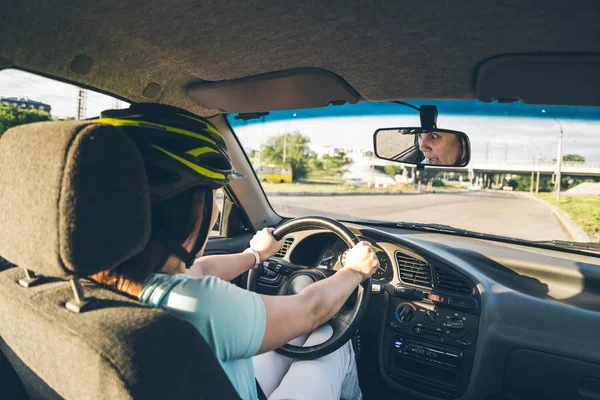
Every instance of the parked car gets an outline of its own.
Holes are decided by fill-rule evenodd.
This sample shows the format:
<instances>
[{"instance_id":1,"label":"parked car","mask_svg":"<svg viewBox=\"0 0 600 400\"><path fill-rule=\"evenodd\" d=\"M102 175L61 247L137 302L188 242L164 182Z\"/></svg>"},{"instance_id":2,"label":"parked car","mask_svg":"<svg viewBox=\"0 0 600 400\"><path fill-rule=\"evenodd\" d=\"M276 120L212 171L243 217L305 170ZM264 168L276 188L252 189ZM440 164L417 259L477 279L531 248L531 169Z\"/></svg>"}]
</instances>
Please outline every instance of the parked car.
<instances>
[{"instance_id":1,"label":"parked car","mask_svg":"<svg viewBox=\"0 0 600 400\"><path fill-rule=\"evenodd\" d=\"M355 186L357 185L361 185L363 184L363 180L360 178L350 178L346 180L345 184L347 185L351 185Z\"/></svg>"}]
</instances>

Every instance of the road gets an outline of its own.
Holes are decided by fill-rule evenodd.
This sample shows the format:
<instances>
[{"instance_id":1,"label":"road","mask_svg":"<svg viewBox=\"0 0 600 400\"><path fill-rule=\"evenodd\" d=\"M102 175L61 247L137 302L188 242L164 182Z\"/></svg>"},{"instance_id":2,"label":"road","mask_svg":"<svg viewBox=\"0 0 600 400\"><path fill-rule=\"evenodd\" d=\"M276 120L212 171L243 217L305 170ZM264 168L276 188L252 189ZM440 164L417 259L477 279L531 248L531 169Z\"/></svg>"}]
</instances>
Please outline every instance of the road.
<instances>
[{"instance_id":1,"label":"road","mask_svg":"<svg viewBox=\"0 0 600 400\"><path fill-rule=\"evenodd\" d=\"M531 240L571 240L549 208L543 203L519 194L503 192L470 192L466 193L409 194L405 195L371 196L270 196L269 200L274 208L280 215L293 217L311 215L325 215L342 220L369 219L410 222L439 223L480 232Z\"/></svg>"}]
</instances>

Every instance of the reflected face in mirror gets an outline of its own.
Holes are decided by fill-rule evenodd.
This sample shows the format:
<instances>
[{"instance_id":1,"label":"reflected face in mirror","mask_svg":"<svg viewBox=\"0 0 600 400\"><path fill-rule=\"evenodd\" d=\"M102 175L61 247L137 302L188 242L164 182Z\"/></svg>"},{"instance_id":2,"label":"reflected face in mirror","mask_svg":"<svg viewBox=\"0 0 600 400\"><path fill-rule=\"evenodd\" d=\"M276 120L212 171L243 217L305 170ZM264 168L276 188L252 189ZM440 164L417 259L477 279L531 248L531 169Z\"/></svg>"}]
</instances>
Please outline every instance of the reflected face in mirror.
<instances>
[{"instance_id":1,"label":"reflected face in mirror","mask_svg":"<svg viewBox=\"0 0 600 400\"><path fill-rule=\"evenodd\" d=\"M461 153L461 144L458 138L455 134L439 132L429 132L427 133L422 133L418 135L418 143L419 149L423 154L425 158L422 162L422 164L440 165L455 165L459 160Z\"/></svg>"},{"instance_id":2,"label":"reflected face in mirror","mask_svg":"<svg viewBox=\"0 0 600 400\"><path fill-rule=\"evenodd\" d=\"M374 149L377 157L385 160L415 165L429 165L439 167L463 167L467 165L470 159L470 144L468 136L463 132L438 128L432 129L417 127L409 127L407 128L386 128L378 129L374 135Z\"/></svg>"}]
</instances>

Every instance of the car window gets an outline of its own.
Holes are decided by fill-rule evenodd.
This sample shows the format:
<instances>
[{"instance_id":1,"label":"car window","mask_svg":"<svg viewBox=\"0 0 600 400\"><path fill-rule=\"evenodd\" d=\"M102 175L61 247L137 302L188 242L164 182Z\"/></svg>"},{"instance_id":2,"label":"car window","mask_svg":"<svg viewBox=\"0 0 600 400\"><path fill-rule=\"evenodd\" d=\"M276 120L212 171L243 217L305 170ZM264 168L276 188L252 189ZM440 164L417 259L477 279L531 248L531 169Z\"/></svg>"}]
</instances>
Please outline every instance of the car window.
<instances>
[{"instance_id":1,"label":"car window","mask_svg":"<svg viewBox=\"0 0 600 400\"><path fill-rule=\"evenodd\" d=\"M210 237L221 236L221 219L225 197L224 191L221 189L217 189L214 196L215 200L218 210L218 215L217 220L215 224L212 228L210 233Z\"/></svg>"},{"instance_id":2,"label":"car window","mask_svg":"<svg viewBox=\"0 0 600 400\"><path fill-rule=\"evenodd\" d=\"M419 111L394 102L347 104L316 109L277 111L253 118L236 118L237 114L227 115L230 125L240 140L273 209L284 217L322 215L347 221L407 222L448 225L452 227L520 239L539 240L600 241L600 107L573 107L530 105L519 103L484 103L476 100L454 101L408 101L412 106L435 105L439 112L436 127L464 132L470 138L471 160L467 166L444 169L426 168L422 172L414 166L377 158L374 153L374 131L384 128L421 127ZM434 164L433 142L414 138L409 144L430 155L428 161ZM555 200L559 151L562 155L560 182L560 201Z\"/></svg>"},{"instance_id":3,"label":"car window","mask_svg":"<svg viewBox=\"0 0 600 400\"><path fill-rule=\"evenodd\" d=\"M89 118L98 117L103 110L127 108L129 103L107 95L30 73L14 69L0 70L0 108L2 116L0 128L2 133L12 125L45 120L80 120Z\"/></svg>"},{"instance_id":4,"label":"car window","mask_svg":"<svg viewBox=\"0 0 600 400\"><path fill-rule=\"evenodd\" d=\"M107 109L119 109L129 107L130 103L111 96L62 82L15 69L0 70L0 135L10 128L19 125L36 122L56 120L81 120L100 116L101 112ZM219 211L219 217L211 232L211 236L220 236L220 219L224 198L223 192L220 188L215 194L215 198Z\"/></svg>"}]
</instances>

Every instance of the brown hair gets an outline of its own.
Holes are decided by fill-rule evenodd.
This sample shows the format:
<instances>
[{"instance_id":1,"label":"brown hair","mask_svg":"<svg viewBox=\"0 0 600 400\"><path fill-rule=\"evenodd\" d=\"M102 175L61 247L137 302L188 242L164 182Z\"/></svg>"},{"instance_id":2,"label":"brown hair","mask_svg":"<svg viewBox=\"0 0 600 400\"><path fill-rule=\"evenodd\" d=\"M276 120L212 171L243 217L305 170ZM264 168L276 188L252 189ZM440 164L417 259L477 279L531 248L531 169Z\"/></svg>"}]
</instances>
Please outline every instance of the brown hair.
<instances>
[{"instance_id":1,"label":"brown hair","mask_svg":"<svg viewBox=\"0 0 600 400\"><path fill-rule=\"evenodd\" d=\"M130 295L137 297L141 291L144 280L151 274L159 271L164 267L172 252L168 250L155 233L160 229L160 237L169 237L173 242L183 244L195 239L204 215L204 205L206 188L196 187L185 191L163 202L152 205L152 219L153 233L143 251L110 270L97 273L89 277L94 281Z\"/></svg>"}]
</instances>

